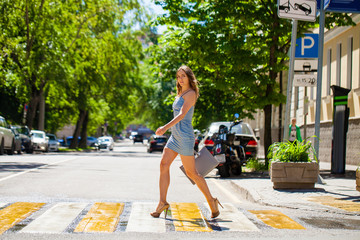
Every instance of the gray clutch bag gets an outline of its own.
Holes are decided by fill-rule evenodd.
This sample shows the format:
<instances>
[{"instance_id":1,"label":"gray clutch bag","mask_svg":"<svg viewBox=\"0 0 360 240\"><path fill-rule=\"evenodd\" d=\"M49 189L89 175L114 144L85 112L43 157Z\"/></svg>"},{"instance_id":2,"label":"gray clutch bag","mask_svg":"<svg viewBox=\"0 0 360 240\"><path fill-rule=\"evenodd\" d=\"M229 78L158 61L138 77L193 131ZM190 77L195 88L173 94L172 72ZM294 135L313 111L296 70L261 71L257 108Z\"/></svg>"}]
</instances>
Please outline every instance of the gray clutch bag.
<instances>
[{"instance_id":1,"label":"gray clutch bag","mask_svg":"<svg viewBox=\"0 0 360 240\"><path fill-rule=\"evenodd\" d=\"M214 157L207 149L208 148L204 147L195 155L195 163L198 173L204 177L214 169L219 163ZM194 182L188 177L184 168L183 165L180 168L188 178L191 182L191 183L195 185L195 182Z\"/></svg>"}]
</instances>

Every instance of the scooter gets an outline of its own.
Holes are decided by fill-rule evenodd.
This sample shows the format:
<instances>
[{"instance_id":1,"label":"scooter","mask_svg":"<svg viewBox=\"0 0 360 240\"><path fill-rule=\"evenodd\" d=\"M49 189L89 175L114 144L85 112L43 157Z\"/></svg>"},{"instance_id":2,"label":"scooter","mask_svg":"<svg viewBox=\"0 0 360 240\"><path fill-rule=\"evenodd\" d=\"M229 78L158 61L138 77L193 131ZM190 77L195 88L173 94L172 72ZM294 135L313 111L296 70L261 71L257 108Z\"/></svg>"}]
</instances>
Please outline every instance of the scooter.
<instances>
[{"instance_id":1,"label":"scooter","mask_svg":"<svg viewBox=\"0 0 360 240\"><path fill-rule=\"evenodd\" d=\"M231 132L232 128L242 122L236 119L230 126L230 130L224 125L220 125L219 130L214 140L214 150L213 148L214 157L219 161L219 165L217 167L220 177L225 178L230 176L230 170L233 175L240 175L242 171L242 166L245 159L245 154L244 147L239 144L237 145L234 144L235 140L235 133ZM235 114L235 119L239 118L239 114Z\"/></svg>"}]
</instances>

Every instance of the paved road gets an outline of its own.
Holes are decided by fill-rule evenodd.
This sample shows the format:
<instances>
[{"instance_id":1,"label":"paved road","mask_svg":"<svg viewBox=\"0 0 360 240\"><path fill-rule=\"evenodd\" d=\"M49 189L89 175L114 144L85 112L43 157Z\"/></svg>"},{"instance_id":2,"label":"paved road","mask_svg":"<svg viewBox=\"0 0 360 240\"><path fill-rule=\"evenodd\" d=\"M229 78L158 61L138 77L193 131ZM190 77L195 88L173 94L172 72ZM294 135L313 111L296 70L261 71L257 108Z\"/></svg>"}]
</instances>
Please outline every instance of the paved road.
<instances>
[{"instance_id":1,"label":"paved road","mask_svg":"<svg viewBox=\"0 0 360 240\"><path fill-rule=\"evenodd\" d=\"M354 213L343 214L308 211L259 205L245 201L229 181L218 179L214 171L207 179L211 192L225 205L219 218L212 221L204 198L196 186L192 185L179 169L181 165L180 159L176 159L171 169L172 180L167 200L171 203L171 211L166 220L163 215L158 219L151 218L148 213L155 208L158 197L158 181L160 153L147 154L145 146L139 143L134 145L127 140L116 145L114 151L107 151L83 153L54 153L13 156L0 156L0 239L63 239L116 239L120 238L133 239L143 238L150 239L175 239L186 238L209 239L235 238L250 239L256 238L277 239L338 239L344 237L348 239L360 239L360 217Z\"/></svg>"}]
</instances>

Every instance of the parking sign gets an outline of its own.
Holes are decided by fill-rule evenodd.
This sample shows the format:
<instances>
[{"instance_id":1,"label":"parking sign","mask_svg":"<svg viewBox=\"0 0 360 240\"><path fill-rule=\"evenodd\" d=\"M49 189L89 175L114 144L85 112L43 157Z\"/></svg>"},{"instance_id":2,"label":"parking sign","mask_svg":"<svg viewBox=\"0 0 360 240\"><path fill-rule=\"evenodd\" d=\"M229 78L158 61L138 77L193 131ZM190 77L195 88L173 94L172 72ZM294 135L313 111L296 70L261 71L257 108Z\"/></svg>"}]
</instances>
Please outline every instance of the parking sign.
<instances>
[{"instance_id":1,"label":"parking sign","mask_svg":"<svg viewBox=\"0 0 360 240\"><path fill-rule=\"evenodd\" d=\"M305 36L296 40L296 47L295 54L295 58L318 58L318 34L305 34Z\"/></svg>"}]
</instances>

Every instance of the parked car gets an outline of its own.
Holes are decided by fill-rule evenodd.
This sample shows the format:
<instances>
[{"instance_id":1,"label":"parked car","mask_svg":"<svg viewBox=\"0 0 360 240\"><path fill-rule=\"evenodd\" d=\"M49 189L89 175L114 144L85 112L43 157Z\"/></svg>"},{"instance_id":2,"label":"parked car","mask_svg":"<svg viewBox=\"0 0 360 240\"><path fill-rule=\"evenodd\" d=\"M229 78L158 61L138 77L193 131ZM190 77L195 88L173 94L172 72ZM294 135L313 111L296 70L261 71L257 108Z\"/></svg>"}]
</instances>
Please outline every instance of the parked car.
<instances>
[{"instance_id":1,"label":"parked car","mask_svg":"<svg viewBox=\"0 0 360 240\"><path fill-rule=\"evenodd\" d=\"M32 137L32 143L33 141L34 150L39 151L48 152L49 148L48 142L49 144L49 139L46 135L44 131L38 130L33 130L31 131Z\"/></svg>"},{"instance_id":2,"label":"parked car","mask_svg":"<svg viewBox=\"0 0 360 240\"><path fill-rule=\"evenodd\" d=\"M11 155L14 153L15 149L15 137L10 127L7 123L4 117L0 116L0 155L3 155L6 149L7 153L7 154Z\"/></svg>"},{"instance_id":3,"label":"parked car","mask_svg":"<svg viewBox=\"0 0 360 240\"><path fill-rule=\"evenodd\" d=\"M57 151L55 152L59 151L59 148L60 144L57 138L54 134L47 134L45 135L49 138L48 147L49 151Z\"/></svg>"},{"instance_id":4,"label":"parked car","mask_svg":"<svg viewBox=\"0 0 360 240\"><path fill-rule=\"evenodd\" d=\"M110 149L108 150L112 151L114 147L114 142L112 137L110 136L105 136L98 138L99 149Z\"/></svg>"},{"instance_id":5,"label":"parked car","mask_svg":"<svg viewBox=\"0 0 360 240\"><path fill-rule=\"evenodd\" d=\"M296 3L295 2L294 7L296 10L299 9L303 11L303 13L304 11L306 15L309 15L312 11L311 6L305 3L300 4Z\"/></svg>"},{"instance_id":6,"label":"parked car","mask_svg":"<svg viewBox=\"0 0 360 240\"><path fill-rule=\"evenodd\" d=\"M98 140L98 139L94 137L88 136L87 139L87 146L94 147L95 147L96 144L97 146Z\"/></svg>"},{"instance_id":7,"label":"parked car","mask_svg":"<svg viewBox=\"0 0 360 240\"><path fill-rule=\"evenodd\" d=\"M154 151L163 151L164 148L167 142L168 138L166 136L162 136L154 135L152 136L151 136L148 142L147 147L147 152L152 153Z\"/></svg>"},{"instance_id":8,"label":"parked car","mask_svg":"<svg viewBox=\"0 0 360 240\"><path fill-rule=\"evenodd\" d=\"M33 144L31 138L31 134L29 128L26 126L12 126L11 128L16 130L19 134L21 141L21 145L22 149L21 149L24 153L24 151L28 153L32 153L33 151Z\"/></svg>"},{"instance_id":9,"label":"parked car","mask_svg":"<svg viewBox=\"0 0 360 240\"><path fill-rule=\"evenodd\" d=\"M251 126L247 123L241 122L241 123L233 127L231 131L235 133L235 140L234 144L243 146L247 160L251 158L256 158L258 150L258 139L255 135ZM224 125L230 129L231 122L213 122L208 129L203 139L199 145L199 149L205 146L209 151L212 151L214 145L213 136L216 133L218 133L220 125Z\"/></svg>"},{"instance_id":10,"label":"parked car","mask_svg":"<svg viewBox=\"0 0 360 240\"><path fill-rule=\"evenodd\" d=\"M11 129L15 137L14 144L15 142L15 146L14 151L18 152L17 153L17 154L21 154L22 146L22 141L19 133L16 128L12 128L11 126Z\"/></svg>"},{"instance_id":11,"label":"parked car","mask_svg":"<svg viewBox=\"0 0 360 240\"><path fill-rule=\"evenodd\" d=\"M134 135L133 140L134 145L136 142L140 142L143 143L144 137L143 139L143 135L137 134L138 135Z\"/></svg>"}]
</instances>

